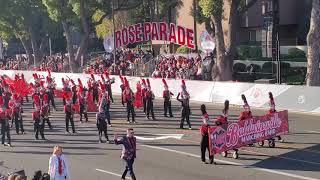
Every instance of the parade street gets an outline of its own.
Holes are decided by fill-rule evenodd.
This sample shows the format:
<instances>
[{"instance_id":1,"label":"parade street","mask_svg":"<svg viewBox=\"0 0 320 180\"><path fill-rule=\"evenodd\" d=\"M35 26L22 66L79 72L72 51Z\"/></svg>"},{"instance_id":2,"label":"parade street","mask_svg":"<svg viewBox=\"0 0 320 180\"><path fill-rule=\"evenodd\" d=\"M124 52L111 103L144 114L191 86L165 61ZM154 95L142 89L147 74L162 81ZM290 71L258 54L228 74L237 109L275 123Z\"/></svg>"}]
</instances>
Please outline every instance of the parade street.
<instances>
[{"instance_id":1,"label":"parade street","mask_svg":"<svg viewBox=\"0 0 320 180\"><path fill-rule=\"evenodd\" d=\"M191 118L192 130L187 129L179 130L180 114L180 105L174 101L173 108L174 118L163 118L163 100L155 100L155 111L156 121L146 119L141 109L136 109L137 119L137 124L127 124L125 108L121 104L118 96L115 103L111 105L111 120L113 127L108 127L109 138L113 139L114 133L124 134L127 127L133 127L138 142L137 151L134 167L137 179L142 180L247 180L255 179L264 180L290 180L294 179L313 180L320 179L320 125L319 116L294 113L289 111L290 134L283 136L284 143L276 142L276 148L268 148L265 142L265 147L260 147L256 144L252 147L246 147L240 148L239 159L233 159L230 153L226 159L220 155L215 155L215 161L218 165L202 164L200 157L200 140L199 127L201 123L200 104L196 102L191 102L192 111ZM69 134L65 132L65 122L61 99L56 99L59 112L51 112L51 121L53 125L53 130L45 129L47 141L35 140L31 115L32 107L31 103L24 103L24 123L26 131L26 135L16 135L14 130L11 130L12 140L12 147L0 147L0 172L4 173L16 170L25 169L29 180L33 175L34 171L38 170L47 171L49 158L52 154L53 146L59 144L61 145L68 161L72 180L119 180L124 164L120 158L121 152L121 146L105 143L99 144L98 134L96 126L94 113L89 113L89 123L80 124L78 115L75 116L76 134ZM209 116L212 119L221 113L222 106L206 103ZM229 119L236 119L240 112L240 108L231 106ZM267 109L260 110L252 109L253 115L262 115L266 113Z\"/></svg>"}]
</instances>

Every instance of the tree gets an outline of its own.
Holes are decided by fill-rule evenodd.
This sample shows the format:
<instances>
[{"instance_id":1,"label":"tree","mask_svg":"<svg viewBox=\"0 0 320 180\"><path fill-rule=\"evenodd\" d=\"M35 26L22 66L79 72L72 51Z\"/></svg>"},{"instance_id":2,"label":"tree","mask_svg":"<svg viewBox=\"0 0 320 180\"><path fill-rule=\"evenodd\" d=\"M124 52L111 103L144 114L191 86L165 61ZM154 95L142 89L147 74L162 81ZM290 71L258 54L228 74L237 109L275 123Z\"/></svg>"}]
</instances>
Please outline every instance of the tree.
<instances>
[{"instance_id":1,"label":"tree","mask_svg":"<svg viewBox=\"0 0 320 180\"><path fill-rule=\"evenodd\" d=\"M214 80L223 81L227 81L232 79L232 71L233 61L235 56L236 50L236 32L240 26L238 22L239 22L239 17L257 2L257 0L251 0L246 4L244 0L238 1L240 0L199 0L199 6L204 17L209 18L212 23L214 27L214 37L216 45L217 60L214 66L212 75ZM224 19L228 20L227 26L223 27L222 23ZM227 13L222 10L227 9L230 11Z\"/></svg>"},{"instance_id":2,"label":"tree","mask_svg":"<svg viewBox=\"0 0 320 180\"><path fill-rule=\"evenodd\" d=\"M32 0L21 0L17 1L5 0L0 0L0 30L4 36L5 33L8 37L14 37L20 40L25 50L29 60L29 65L33 64L36 65L40 63L43 53L44 44L46 41L46 36L49 32L48 27L52 22L49 18L41 2ZM32 54L34 54L34 59L32 55Z\"/></svg>"},{"instance_id":3,"label":"tree","mask_svg":"<svg viewBox=\"0 0 320 180\"><path fill-rule=\"evenodd\" d=\"M51 18L57 22L61 22L63 27L67 42L67 46L69 57L69 63L71 72L76 72L80 71L80 60L86 51L88 47L88 43L90 35L92 35L96 26L101 24L106 18L111 16L112 12L112 1L92 0L41 0L46 7L49 14ZM139 5L141 0L117 0L118 5L115 11L125 10L134 8ZM79 46L77 49L73 49L73 32L77 29L75 28L79 28L78 30L81 34L81 41ZM97 21L94 17L97 13L98 11L100 17Z\"/></svg>"},{"instance_id":4,"label":"tree","mask_svg":"<svg viewBox=\"0 0 320 180\"><path fill-rule=\"evenodd\" d=\"M307 56L308 60L307 69L307 73L306 78L308 87L309 86L319 86L320 84L319 66L320 52L320 15L319 17L320 11L320 0L313 0L312 7L310 22L310 27L309 32L307 38L308 52Z\"/></svg>"}]
</instances>

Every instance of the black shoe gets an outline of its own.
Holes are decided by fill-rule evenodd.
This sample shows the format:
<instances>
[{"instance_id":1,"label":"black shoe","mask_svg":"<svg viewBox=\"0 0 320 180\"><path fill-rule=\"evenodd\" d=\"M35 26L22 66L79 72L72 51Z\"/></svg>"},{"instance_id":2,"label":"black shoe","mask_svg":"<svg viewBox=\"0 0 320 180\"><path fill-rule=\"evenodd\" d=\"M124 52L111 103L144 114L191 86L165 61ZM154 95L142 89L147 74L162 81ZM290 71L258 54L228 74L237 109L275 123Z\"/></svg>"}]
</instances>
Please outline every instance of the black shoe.
<instances>
[{"instance_id":1,"label":"black shoe","mask_svg":"<svg viewBox=\"0 0 320 180\"><path fill-rule=\"evenodd\" d=\"M46 140L46 138L44 137L42 137L42 140Z\"/></svg>"},{"instance_id":2,"label":"black shoe","mask_svg":"<svg viewBox=\"0 0 320 180\"><path fill-rule=\"evenodd\" d=\"M164 117L169 117L166 115L164 115Z\"/></svg>"},{"instance_id":3,"label":"black shoe","mask_svg":"<svg viewBox=\"0 0 320 180\"><path fill-rule=\"evenodd\" d=\"M170 117L175 117L172 115L170 115Z\"/></svg>"},{"instance_id":4,"label":"black shoe","mask_svg":"<svg viewBox=\"0 0 320 180\"><path fill-rule=\"evenodd\" d=\"M37 137L35 137L35 140L39 140L39 138Z\"/></svg>"}]
</instances>

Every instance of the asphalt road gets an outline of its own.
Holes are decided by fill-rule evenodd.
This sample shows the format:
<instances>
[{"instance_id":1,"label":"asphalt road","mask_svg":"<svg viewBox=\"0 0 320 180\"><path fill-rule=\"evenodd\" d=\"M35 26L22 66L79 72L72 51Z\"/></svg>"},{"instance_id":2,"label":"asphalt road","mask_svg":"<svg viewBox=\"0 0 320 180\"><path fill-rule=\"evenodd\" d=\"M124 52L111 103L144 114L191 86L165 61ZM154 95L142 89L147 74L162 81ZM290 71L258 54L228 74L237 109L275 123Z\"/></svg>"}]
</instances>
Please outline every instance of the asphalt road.
<instances>
[{"instance_id":1,"label":"asphalt road","mask_svg":"<svg viewBox=\"0 0 320 180\"><path fill-rule=\"evenodd\" d=\"M230 156L226 158L218 155L214 158L218 165L202 164L200 158L200 149L199 145L200 137L198 128L201 123L199 106L198 102L192 102L192 112L191 121L193 130L179 130L179 106L178 102L173 102L174 118L163 118L162 101L157 99L155 106L156 121L146 120L141 109L136 110L138 124L127 124L125 109L119 102L119 97L116 101L111 108L111 115L113 127L109 128L109 136L112 140L114 131L124 135L126 127L134 127L135 135L145 138L155 138L160 136L156 134L183 134L182 140L172 138L160 140L138 141L137 158L134 165L136 175L139 180L232 180L242 179L251 180L257 179L261 180L280 179L286 180L297 179L311 180L320 179L320 120L318 116L289 112L289 118L290 134L283 136L285 143L276 143L276 148L272 149L267 147L245 147L240 149L240 157L236 160ZM72 180L119 180L124 165L120 158L121 146L105 143L99 144L95 123L94 114L89 114L89 123L80 124L78 115L75 120L77 134L65 134L65 126L61 100L57 99L59 112L52 112L51 121L55 129L51 130L46 129L45 135L48 141L34 140L33 127L31 117L31 103L24 103L24 123L27 134L23 135L16 135L14 129L11 130L13 147L0 147L0 173L5 173L16 170L24 169L30 180L35 170L48 171L48 161L54 145L61 144L67 157ZM208 114L213 118L221 112L222 106L207 103ZM239 115L240 109L236 107L230 107L230 117L234 119ZM254 109L252 114L257 115L265 114L265 110Z\"/></svg>"}]
</instances>

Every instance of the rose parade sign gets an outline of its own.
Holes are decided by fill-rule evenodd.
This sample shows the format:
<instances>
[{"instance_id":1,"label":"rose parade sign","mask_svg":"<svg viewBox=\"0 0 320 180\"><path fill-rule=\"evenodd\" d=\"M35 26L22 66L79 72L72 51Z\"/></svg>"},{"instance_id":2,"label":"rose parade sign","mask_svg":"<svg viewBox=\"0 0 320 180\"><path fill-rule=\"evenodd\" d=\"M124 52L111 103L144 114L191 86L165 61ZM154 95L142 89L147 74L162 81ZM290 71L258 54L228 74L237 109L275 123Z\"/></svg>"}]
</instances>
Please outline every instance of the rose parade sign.
<instances>
[{"instance_id":1,"label":"rose parade sign","mask_svg":"<svg viewBox=\"0 0 320 180\"><path fill-rule=\"evenodd\" d=\"M153 40L168 41L175 44L184 45L192 49L196 48L195 47L194 36L194 30L187 28L171 23L170 24L163 22L147 22L143 23L140 23L129 26L115 32L114 34L116 47L127 46L125 45L136 43L148 41Z\"/></svg>"},{"instance_id":2,"label":"rose parade sign","mask_svg":"<svg viewBox=\"0 0 320 180\"><path fill-rule=\"evenodd\" d=\"M211 153L215 154L234 149L247 145L255 143L272 138L279 135L284 134L289 132L288 115L288 111L286 110L284 111L277 112L272 115L258 116L248 119L241 121L236 122L223 126L212 126L209 131L209 141L210 149Z\"/></svg>"}]
</instances>

